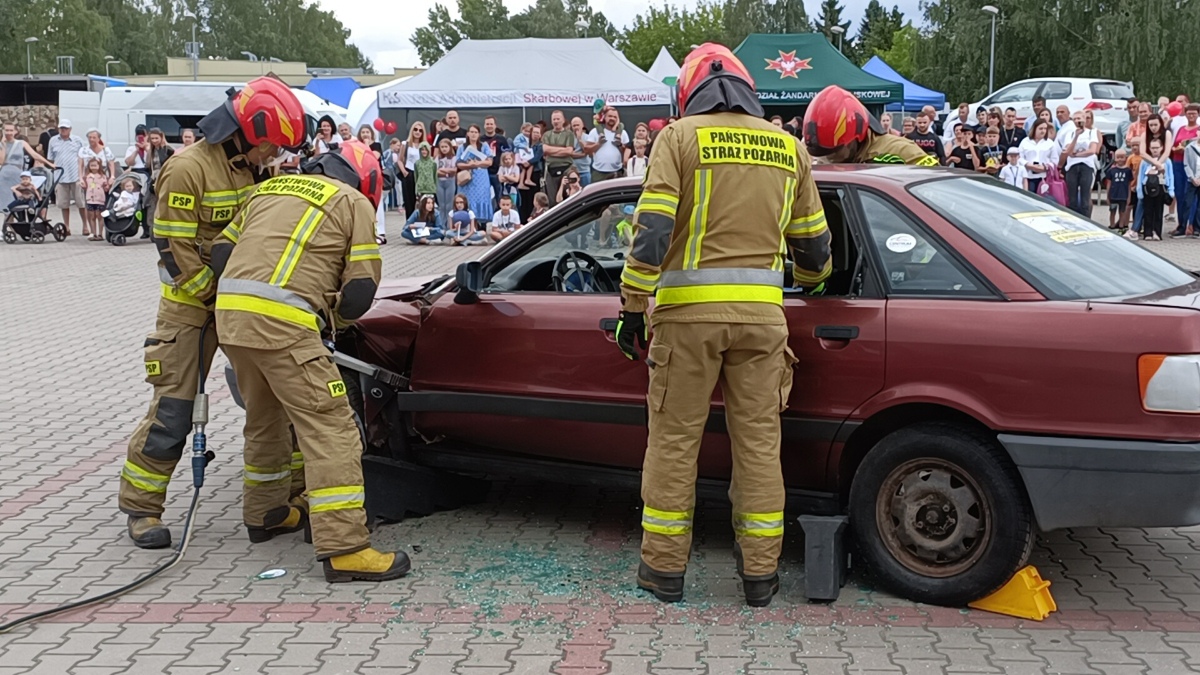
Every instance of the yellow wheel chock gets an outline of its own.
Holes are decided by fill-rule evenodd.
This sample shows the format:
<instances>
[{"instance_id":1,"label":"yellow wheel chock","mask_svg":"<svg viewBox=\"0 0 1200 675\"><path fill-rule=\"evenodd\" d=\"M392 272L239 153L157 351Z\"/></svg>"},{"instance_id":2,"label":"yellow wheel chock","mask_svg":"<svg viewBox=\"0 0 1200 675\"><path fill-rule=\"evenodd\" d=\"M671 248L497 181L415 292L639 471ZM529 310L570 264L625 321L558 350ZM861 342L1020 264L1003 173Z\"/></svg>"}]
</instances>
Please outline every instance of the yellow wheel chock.
<instances>
[{"instance_id":1,"label":"yellow wheel chock","mask_svg":"<svg viewBox=\"0 0 1200 675\"><path fill-rule=\"evenodd\" d=\"M1035 567L1027 566L1021 570L1001 588L987 597L967 604L970 608L1039 621L1043 620L1056 610L1057 606L1049 590L1051 583L1043 579Z\"/></svg>"}]
</instances>

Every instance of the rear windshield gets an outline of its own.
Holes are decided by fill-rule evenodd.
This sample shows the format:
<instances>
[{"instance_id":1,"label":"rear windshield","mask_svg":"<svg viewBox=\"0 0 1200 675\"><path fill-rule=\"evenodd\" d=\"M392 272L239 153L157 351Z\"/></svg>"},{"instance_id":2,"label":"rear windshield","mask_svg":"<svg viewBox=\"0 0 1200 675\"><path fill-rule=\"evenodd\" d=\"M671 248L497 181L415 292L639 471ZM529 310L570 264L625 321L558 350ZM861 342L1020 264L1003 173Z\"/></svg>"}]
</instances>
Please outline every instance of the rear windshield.
<instances>
[{"instance_id":1,"label":"rear windshield","mask_svg":"<svg viewBox=\"0 0 1200 675\"><path fill-rule=\"evenodd\" d=\"M1091 97L1095 99L1117 99L1124 100L1134 97L1132 85L1125 83L1111 82L1090 83Z\"/></svg>"},{"instance_id":2,"label":"rear windshield","mask_svg":"<svg viewBox=\"0 0 1200 675\"><path fill-rule=\"evenodd\" d=\"M1052 203L994 180L957 177L921 183L909 189L915 196L948 219L1019 274L1048 298L1068 300L1137 297L1188 284L1196 280L1190 274L1132 242Z\"/></svg>"}]
</instances>

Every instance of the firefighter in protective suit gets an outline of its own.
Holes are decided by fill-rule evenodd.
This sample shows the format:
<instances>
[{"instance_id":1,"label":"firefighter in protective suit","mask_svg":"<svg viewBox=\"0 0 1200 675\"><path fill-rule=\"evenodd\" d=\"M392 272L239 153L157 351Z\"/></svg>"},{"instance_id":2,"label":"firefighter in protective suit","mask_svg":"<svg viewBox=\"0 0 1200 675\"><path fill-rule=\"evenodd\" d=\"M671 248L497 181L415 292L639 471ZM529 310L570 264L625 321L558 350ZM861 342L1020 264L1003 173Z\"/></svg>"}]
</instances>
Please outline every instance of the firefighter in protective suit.
<instances>
[{"instance_id":1,"label":"firefighter in protective suit","mask_svg":"<svg viewBox=\"0 0 1200 675\"><path fill-rule=\"evenodd\" d=\"M938 166L937 158L927 154L910 139L888 134L857 98L847 91L835 85L830 85L816 95L806 110L802 126L804 140L812 156L824 157L831 163L859 163L908 164L922 166Z\"/></svg>"},{"instance_id":2,"label":"firefighter in protective suit","mask_svg":"<svg viewBox=\"0 0 1200 675\"><path fill-rule=\"evenodd\" d=\"M299 147L305 142L306 124L303 106L289 88L277 79L263 77L252 81L198 123L206 139L176 154L163 167L154 187L158 200L151 227L158 252L161 293L155 330L146 338L144 351L146 379L154 388L149 410L131 437L120 480L119 509L128 515L128 534L137 546L152 549L170 547L171 534L161 520L168 485L191 429L192 406L200 378L206 377L218 343L211 323L217 283L209 263L212 241L233 218L258 181L267 178L263 167L276 160L282 150ZM304 515L298 511L278 525L291 532L303 527Z\"/></svg>"},{"instance_id":3,"label":"firefighter in protective suit","mask_svg":"<svg viewBox=\"0 0 1200 675\"><path fill-rule=\"evenodd\" d=\"M616 342L629 359L641 358L635 341L646 347L646 312L650 294L655 294L653 341L649 345L649 430L642 485L643 535L637 584L667 603L680 600L691 545L697 457L716 384L721 385L733 455L731 497L736 538L735 555L748 605L765 607L779 588L777 568L782 543L785 492L780 463L780 420L791 388L794 357L788 348L783 299L786 254L791 249L795 282L810 287L822 282L830 272L830 237L807 153L797 139L764 120L751 75L726 47L705 43L686 56L678 81L680 118L660 132L633 218L636 235L621 276L622 308Z\"/></svg>"},{"instance_id":4,"label":"firefighter in protective suit","mask_svg":"<svg viewBox=\"0 0 1200 675\"><path fill-rule=\"evenodd\" d=\"M328 582L389 580L405 575L411 566L405 553L382 553L371 548L366 522L361 458L363 449L344 383L321 336L324 332L349 326L370 308L380 278L381 256L375 237L375 219L384 180L381 164L366 144L351 140L302 164L301 175L282 175L262 183L214 244L213 264L219 279L215 313L221 344L235 372L246 407L244 521L249 530L268 528L290 510L288 477L293 427L303 456L313 542Z\"/></svg>"}]
</instances>

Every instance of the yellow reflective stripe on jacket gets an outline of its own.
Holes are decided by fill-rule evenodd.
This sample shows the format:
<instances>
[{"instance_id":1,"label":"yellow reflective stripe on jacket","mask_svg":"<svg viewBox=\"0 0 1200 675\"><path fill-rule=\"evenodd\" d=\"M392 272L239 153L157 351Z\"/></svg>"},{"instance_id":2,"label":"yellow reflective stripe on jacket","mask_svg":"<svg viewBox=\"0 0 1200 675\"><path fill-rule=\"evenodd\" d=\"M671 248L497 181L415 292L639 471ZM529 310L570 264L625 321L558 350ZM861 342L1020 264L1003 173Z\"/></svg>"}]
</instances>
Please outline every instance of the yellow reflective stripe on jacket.
<instances>
[{"instance_id":1,"label":"yellow reflective stripe on jacket","mask_svg":"<svg viewBox=\"0 0 1200 675\"><path fill-rule=\"evenodd\" d=\"M158 237L193 238L197 237L199 225L195 222L173 221L155 219L153 225L153 234Z\"/></svg>"},{"instance_id":2,"label":"yellow reflective stripe on jacket","mask_svg":"<svg viewBox=\"0 0 1200 675\"><path fill-rule=\"evenodd\" d=\"M292 454L291 459L290 470L294 472L302 470L304 466L304 460L302 452L294 451Z\"/></svg>"},{"instance_id":3,"label":"yellow reflective stripe on jacket","mask_svg":"<svg viewBox=\"0 0 1200 675\"><path fill-rule=\"evenodd\" d=\"M381 259L380 250L377 244L361 244L352 246L347 257L347 262L356 262Z\"/></svg>"},{"instance_id":4,"label":"yellow reflective stripe on jacket","mask_svg":"<svg viewBox=\"0 0 1200 675\"><path fill-rule=\"evenodd\" d=\"M703 169L695 171L694 192L694 203L689 224L689 233L686 245L683 269L698 269L701 260L703 240L706 231L711 191L712 171L707 169Z\"/></svg>"},{"instance_id":5,"label":"yellow reflective stripe on jacket","mask_svg":"<svg viewBox=\"0 0 1200 675\"><path fill-rule=\"evenodd\" d=\"M201 205L210 207L215 206L220 206L239 205L244 202L251 191L257 186L252 184L235 190L218 191L204 192L201 199Z\"/></svg>"},{"instance_id":6,"label":"yellow reflective stripe on jacket","mask_svg":"<svg viewBox=\"0 0 1200 675\"><path fill-rule=\"evenodd\" d=\"M662 306L671 305L728 302L746 302L765 303L783 305L783 288L759 285L727 284L665 288L660 287L655 295L657 305Z\"/></svg>"},{"instance_id":7,"label":"yellow reflective stripe on jacket","mask_svg":"<svg viewBox=\"0 0 1200 675\"><path fill-rule=\"evenodd\" d=\"M290 466L270 468L258 467L250 465L244 465L244 482L248 485L261 485L290 479L291 475L291 470Z\"/></svg>"},{"instance_id":8,"label":"yellow reflective stripe on jacket","mask_svg":"<svg viewBox=\"0 0 1200 675\"><path fill-rule=\"evenodd\" d=\"M735 533L742 536L761 537L775 537L782 536L784 528L784 515L783 511L763 513L743 513L734 515L733 522Z\"/></svg>"},{"instance_id":9,"label":"yellow reflective stripe on jacket","mask_svg":"<svg viewBox=\"0 0 1200 675\"><path fill-rule=\"evenodd\" d=\"M170 480L170 476L153 473L138 466L127 459L120 475L123 479L142 491L154 493L165 493Z\"/></svg>"},{"instance_id":10,"label":"yellow reflective stripe on jacket","mask_svg":"<svg viewBox=\"0 0 1200 675\"><path fill-rule=\"evenodd\" d=\"M831 258L825 264L821 271L814 273L810 273L797 266L793 266L792 275L795 283L812 286L828 278L832 265Z\"/></svg>"},{"instance_id":11,"label":"yellow reflective stripe on jacket","mask_svg":"<svg viewBox=\"0 0 1200 675\"><path fill-rule=\"evenodd\" d=\"M643 192L638 202L635 210L643 212L656 212L664 214L673 219L677 213L679 201L678 196L665 193Z\"/></svg>"},{"instance_id":12,"label":"yellow reflective stripe on jacket","mask_svg":"<svg viewBox=\"0 0 1200 675\"><path fill-rule=\"evenodd\" d=\"M323 212L316 207L310 206L293 230L288 243L276 266L268 283L278 286L284 286L290 278L302 254L304 248L315 232L320 221L323 217Z\"/></svg>"},{"instance_id":13,"label":"yellow reflective stripe on jacket","mask_svg":"<svg viewBox=\"0 0 1200 675\"><path fill-rule=\"evenodd\" d=\"M237 294L219 293L216 302L216 310L241 311L278 319L319 333L318 317L313 313L279 302L258 297Z\"/></svg>"},{"instance_id":14,"label":"yellow reflective stripe on jacket","mask_svg":"<svg viewBox=\"0 0 1200 675\"><path fill-rule=\"evenodd\" d=\"M642 526L645 531L666 535L680 535L689 533L692 528L692 511L681 512L673 511L664 511L644 506L642 517Z\"/></svg>"},{"instance_id":15,"label":"yellow reflective stripe on jacket","mask_svg":"<svg viewBox=\"0 0 1200 675\"><path fill-rule=\"evenodd\" d=\"M221 236L225 237L234 243L238 243L243 228L238 223L231 223L222 231Z\"/></svg>"},{"instance_id":16,"label":"yellow reflective stripe on jacket","mask_svg":"<svg viewBox=\"0 0 1200 675\"><path fill-rule=\"evenodd\" d=\"M342 486L310 490L308 494L309 511L311 514L339 510L364 508L365 492L363 485L356 486Z\"/></svg>"},{"instance_id":17,"label":"yellow reflective stripe on jacket","mask_svg":"<svg viewBox=\"0 0 1200 675\"><path fill-rule=\"evenodd\" d=\"M791 220L788 224L785 235L789 237L801 237L814 235L826 228L826 218L823 209L809 216Z\"/></svg>"},{"instance_id":18,"label":"yellow reflective stripe on jacket","mask_svg":"<svg viewBox=\"0 0 1200 675\"><path fill-rule=\"evenodd\" d=\"M927 155L926 156L917 160L917 161L913 163L917 166L940 166L939 162L935 156Z\"/></svg>"},{"instance_id":19,"label":"yellow reflective stripe on jacket","mask_svg":"<svg viewBox=\"0 0 1200 675\"><path fill-rule=\"evenodd\" d=\"M194 296L204 291L213 280L215 276L211 268L205 265L201 271L188 280L180 284L180 290Z\"/></svg>"},{"instance_id":20,"label":"yellow reflective stripe on jacket","mask_svg":"<svg viewBox=\"0 0 1200 675\"><path fill-rule=\"evenodd\" d=\"M170 284L162 283L162 297L170 301L203 309L208 309L205 304L191 295L177 288Z\"/></svg>"},{"instance_id":21,"label":"yellow reflective stripe on jacket","mask_svg":"<svg viewBox=\"0 0 1200 675\"><path fill-rule=\"evenodd\" d=\"M626 264L622 272L620 279L622 283L631 287L650 292L654 292L661 275L651 275L640 272L631 268Z\"/></svg>"}]
</instances>

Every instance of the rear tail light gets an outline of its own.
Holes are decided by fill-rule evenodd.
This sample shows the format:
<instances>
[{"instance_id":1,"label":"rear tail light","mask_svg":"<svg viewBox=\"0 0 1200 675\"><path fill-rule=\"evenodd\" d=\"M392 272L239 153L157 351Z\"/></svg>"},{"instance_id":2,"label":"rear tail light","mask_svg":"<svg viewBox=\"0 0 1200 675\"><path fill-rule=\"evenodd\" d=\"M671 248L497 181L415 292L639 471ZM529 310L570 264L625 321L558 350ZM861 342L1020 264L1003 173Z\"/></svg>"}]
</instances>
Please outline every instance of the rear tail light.
<instances>
[{"instance_id":1,"label":"rear tail light","mask_svg":"<svg viewBox=\"0 0 1200 675\"><path fill-rule=\"evenodd\" d=\"M1176 355L1148 354L1139 357L1138 364L1139 385L1143 408L1151 412L1200 413L1200 354Z\"/></svg>"},{"instance_id":2,"label":"rear tail light","mask_svg":"<svg viewBox=\"0 0 1200 675\"><path fill-rule=\"evenodd\" d=\"M1097 101L1092 101L1085 106L1083 110L1091 110L1096 111L1109 110L1113 108L1113 105L1105 102Z\"/></svg>"}]
</instances>

